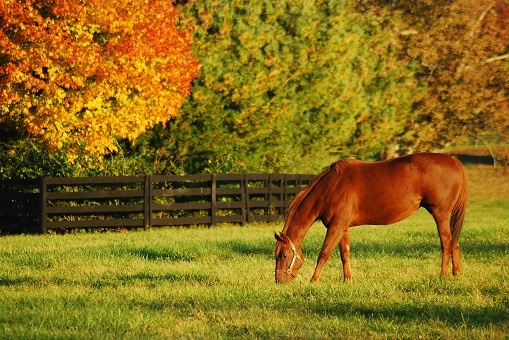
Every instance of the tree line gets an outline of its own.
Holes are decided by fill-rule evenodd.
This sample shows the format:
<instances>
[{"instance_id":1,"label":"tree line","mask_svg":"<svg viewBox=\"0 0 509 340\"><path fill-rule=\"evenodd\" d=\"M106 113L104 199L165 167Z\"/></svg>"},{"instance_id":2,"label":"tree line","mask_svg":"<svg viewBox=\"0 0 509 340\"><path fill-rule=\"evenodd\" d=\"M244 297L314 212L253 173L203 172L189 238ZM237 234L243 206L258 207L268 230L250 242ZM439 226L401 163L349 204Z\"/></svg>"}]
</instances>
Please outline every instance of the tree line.
<instances>
[{"instance_id":1,"label":"tree line","mask_svg":"<svg viewBox=\"0 0 509 340\"><path fill-rule=\"evenodd\" d=\"M0 144L0 177L15 177L140 174L257 172L314 173L339 157L382 158L400 154L441 148L461 136L475 135L480 131L492 131L506 139L509 131L509 4L504 0L391 1L227 0L134 2L126 0L51 0L28 0L24 2L4 1L0 6Z\"/></svg>"}]
</instances>

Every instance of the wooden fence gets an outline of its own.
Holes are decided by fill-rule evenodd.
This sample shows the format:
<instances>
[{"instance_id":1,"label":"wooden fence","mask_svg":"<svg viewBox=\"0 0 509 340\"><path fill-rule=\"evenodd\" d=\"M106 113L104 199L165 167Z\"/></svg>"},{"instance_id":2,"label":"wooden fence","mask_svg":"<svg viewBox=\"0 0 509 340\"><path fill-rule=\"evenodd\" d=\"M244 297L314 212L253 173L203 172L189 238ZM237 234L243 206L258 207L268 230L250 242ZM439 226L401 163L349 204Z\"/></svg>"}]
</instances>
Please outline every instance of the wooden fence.
<instances>
[{"instance_id":1,"label":"wooden fence","mask_svg":"<svg viewBox=\"0 0 509 340\"><path fill-rule=\"evenodd\" d=\"M214 174L210 175L166 176L96 177L72 178L43 178L39 180L0 180L0 231L11 231L30 230L44 233L52 229L93 228L147 228L155 226L194 225L222 223L246 223L258 221L272 222L283 219L288 208L295 195L315 177L310 175L260 174Z\"/></svg>"}]
</instances>

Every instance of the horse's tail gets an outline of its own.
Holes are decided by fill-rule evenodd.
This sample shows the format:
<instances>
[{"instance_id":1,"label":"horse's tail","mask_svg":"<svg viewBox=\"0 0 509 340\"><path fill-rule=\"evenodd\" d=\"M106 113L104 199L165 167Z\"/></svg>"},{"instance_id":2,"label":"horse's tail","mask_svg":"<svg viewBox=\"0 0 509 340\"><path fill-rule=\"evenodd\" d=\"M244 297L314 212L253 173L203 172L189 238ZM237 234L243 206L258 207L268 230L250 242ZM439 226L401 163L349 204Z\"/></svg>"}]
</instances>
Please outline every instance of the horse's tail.
<instances>
[{"instance_id":1,"label":"horse's tail","mask_svg":"<svg viewBox=\"0 0 509 340\"><path fill-rule=\"evenodd\" d=\"M460 235L464 220L466 210L466 206L468 194L468 182L466 173L463 167L461 165L463 180L461 189L460 194L453 208L450 220L450 227L454 245L458 244Z\"/></svg>"}]
</instances>

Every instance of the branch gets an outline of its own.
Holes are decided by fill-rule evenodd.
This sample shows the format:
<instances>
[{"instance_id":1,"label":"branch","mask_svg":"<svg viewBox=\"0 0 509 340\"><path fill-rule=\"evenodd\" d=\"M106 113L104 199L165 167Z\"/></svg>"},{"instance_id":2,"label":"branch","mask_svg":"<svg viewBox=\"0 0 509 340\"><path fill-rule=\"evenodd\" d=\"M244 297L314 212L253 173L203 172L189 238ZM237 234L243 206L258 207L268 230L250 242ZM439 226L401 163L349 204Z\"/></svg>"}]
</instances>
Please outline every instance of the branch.
<instances>
[{"instance_id":1,"label":"branch","mask_svg":"<svg viewBox=\"0 0 509 340\"><path fill-rule=\"evenodd\" d=\"M290 80L298 75L299 75L299 71L308 63L309 59L305 61L297 70L297 71L283 82L283 85L286 85Z\"/></svg>"},{"instance_id":2,"label":"branch","mask_svg":"<svg viewBox=\"0 0 509 340\"><path fill-rule=\"evenodd\" d=\"M505 55L501 55L489 58L490 59L485 60L485 63L489 63L495 61L506 59L508 59L509 58L509 54L503 54Z\"/></svg>"},{"instance_id":3,"label":"branch","mask_svg":"<svg viewBox=\"0 0 509 340\"><path fill-rule=\"evenodd\" d=\"M477 139L483 143L489 152L494 161L493 165L494 169L496 169L497 161L492 151L485 140L481 139L479 136L471 134L467 134L470 136L476 139Z\"/></svg>"},{"instance_id":4,"label":"branch","mask_svg":"<svg viewBox=\"0 0 509 340\"><path fill-rule=\"evenodd\" d=\"M496 2L497 1L493 1L493 2L489 4L481 14L478 19L477 19L474 27L470 33L469 38L471 38L474 36L475 32L475 31L481 24L488 12L495 6Z\"/></svg>"},{"instance_id":5,"label":"branch","mask_svg":"<svg viewBox=\"0 0 509 340\"><path fill-rule=\"evenodd\" d=\"M475 23L474 26L467 36L469 43L467 48L464 52L464 54L462 59L458 67L455 75L455 79L458 80L460 79L463 71L464 65L470 54L470 50L472 46L472 40L474 37L475 33L490 10L495 6L496 2L495 0L488 5L478 18Z\"/></svg>"}]
</instances>

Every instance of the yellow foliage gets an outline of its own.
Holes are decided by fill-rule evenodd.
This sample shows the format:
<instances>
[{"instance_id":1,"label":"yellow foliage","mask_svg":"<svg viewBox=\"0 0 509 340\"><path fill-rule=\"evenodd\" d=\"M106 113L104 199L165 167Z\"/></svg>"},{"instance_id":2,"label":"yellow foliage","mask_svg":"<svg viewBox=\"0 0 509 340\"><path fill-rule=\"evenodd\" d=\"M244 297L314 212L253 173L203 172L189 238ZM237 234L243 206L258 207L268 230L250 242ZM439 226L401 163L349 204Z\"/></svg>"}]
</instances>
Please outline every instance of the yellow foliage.
<instances>
[{"instance_id":1,"label":"yellow foliage","mask_svg":"<svg viewBox=\"0 0 509 340\"><path fill-rule=\"evenodd\" d=\"M153 125L165 122L175 116L190 91L192 79L198 75L200 68L197 59L190 54L189 46L193 37L189 31L177 29L178 10L168 1L135 2L90 0L85 3L77 0L50 2L44 12L30 2L0 2L0 48L3 56L0 63L0 120L9 119L33 138L39 139L51 149L68 148L69 160L74 160L82 147L90 157L100 159L105 154L117 151L117 138L124 138L133 141ZM41 12L49 14L42 17Z\"/></svg>"}]
</instances>

